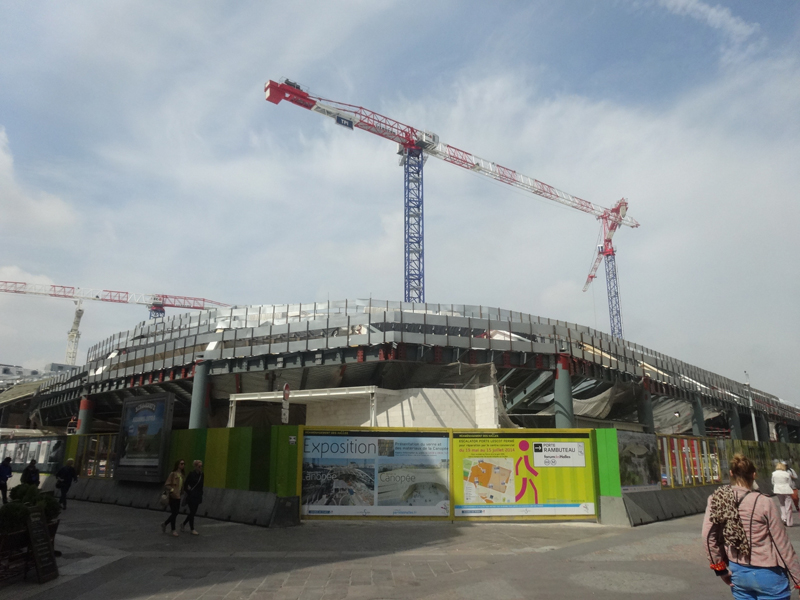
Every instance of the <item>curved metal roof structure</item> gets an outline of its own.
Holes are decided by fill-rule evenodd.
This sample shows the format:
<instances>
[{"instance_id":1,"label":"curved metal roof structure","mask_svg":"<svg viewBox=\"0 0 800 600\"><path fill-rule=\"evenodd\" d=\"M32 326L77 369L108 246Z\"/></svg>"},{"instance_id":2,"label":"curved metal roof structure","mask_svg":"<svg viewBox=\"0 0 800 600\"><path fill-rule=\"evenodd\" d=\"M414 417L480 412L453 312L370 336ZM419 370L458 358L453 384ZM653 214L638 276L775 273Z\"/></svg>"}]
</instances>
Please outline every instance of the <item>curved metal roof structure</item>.
<instances>
[{"instance_id":1,"label":"curved metal roof structure","mask_svg":"<svg viewBox=\"0 0 800 600\"><path fill-rule=\"evenodd\" d=\"M569 355L576 402L620 395L607 391L617 385L648 391L653 397L678 401L701 400L710 418L733 407L748 413L748 386L634 343L618 339L588 327L494 307L445 304L417 304L366 299L304 304L266 305L222 308L152 320L107 338L89 349L87 364L76 372L59 376L41 396L38 408L57 420L75 412L75 403L84 394L120 402L127 395L172 390L179 399L189 399L193 367L198 361L212 361L211 376L218 378L212 399L223 400L231 393L266 391L265 373L281 373L282 380L291 381L293 390L330 387L340 371L339 385L379 385L390 387L496 384L502 389L505 407L515 418L547 413L548 394L547 373L553 371L557 354ZM800 426L800 410L765 391L751 389L756 410L774 421ZM613 413L614 398L609 398L604 418ZM475 381L467 382L465 372L475 368ZM490 372L476 367L494 365Z\"/></svg>"}]
</instances>

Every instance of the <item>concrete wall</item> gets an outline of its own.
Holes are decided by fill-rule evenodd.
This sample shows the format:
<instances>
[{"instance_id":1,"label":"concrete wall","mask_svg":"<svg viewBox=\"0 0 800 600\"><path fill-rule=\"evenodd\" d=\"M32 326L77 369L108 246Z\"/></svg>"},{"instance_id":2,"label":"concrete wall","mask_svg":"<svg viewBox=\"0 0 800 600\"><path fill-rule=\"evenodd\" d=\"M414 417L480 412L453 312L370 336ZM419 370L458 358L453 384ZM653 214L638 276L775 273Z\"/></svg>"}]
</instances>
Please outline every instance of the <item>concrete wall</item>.
<instances>
[{"instance_id":1,"label":"concrete wall","mask_svg":"<svg viewBox=\"0 0 800 600\"><path fill-rule=\"evenodd\" d=\"M204 488L203 501L198 510L198 516L268 527L277 498L274 493L232 489ZM148 484L129 482L119 482L111 479L83 478L72 485L68 493L68 498L124 506L156 510L163 513L162 520L168 516L168 510L160 505L159 499L163 484ZM50 479L41 486L44 491L54 491L57 498L60 493L55 487L54 477ZM157 532L157 518L150 526ZM186 506L181 508L181 515L187 512ZM181 523L184 517L179 517Z\"/></svg>"},{"instance_id":2,"label":"concrete wall","mask_svg":"<svg viewBox=\"0 0 800 600\"><path fill-rule=\"evenodd\" d=\"M636 526L705 512L708 497L712 494L719 485L708 485L704 486L670 489L665 489L654 491L623 493L623 498L625 506L631 525Z\"/></svg>"},{"instance_id":3,"label":"concrete wall","mask_svg":"<svg viewBox=\"0 0 800 600\"><path fill-rule=\"evenodd\" d=\"M498 417L494 386L487 386L476 390L462 389L419 388L400 390L397 395L376 395L377 427L498 428ZM337 400L325 402L311 402L307 404L306 424L310 426L338 426L343 427L370 426L370 404L367 399L355 400Z\"/></svg>"}]
</instances>

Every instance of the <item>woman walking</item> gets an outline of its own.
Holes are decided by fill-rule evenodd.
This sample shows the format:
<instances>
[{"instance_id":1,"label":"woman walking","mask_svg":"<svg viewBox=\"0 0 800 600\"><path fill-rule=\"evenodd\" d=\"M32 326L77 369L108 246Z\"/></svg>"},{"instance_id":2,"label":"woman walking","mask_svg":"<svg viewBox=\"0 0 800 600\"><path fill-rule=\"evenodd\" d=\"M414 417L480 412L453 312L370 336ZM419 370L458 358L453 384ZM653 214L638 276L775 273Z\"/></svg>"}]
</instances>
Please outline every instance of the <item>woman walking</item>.
<instances>
[{"instance_id":1,"label":"woman walking","mask_svg":"<svg viewBox=\"0 0 800 600\"><path fill-rule=\"evenodd\" d=\"M772 479L773 493L778 497L780 508L781 518L785 525L790 527L793 525L792 510L792 484L791 477L784 463L778 462L772 475Z\"/></svg>"},{"instance_id":2,"label":"woman walking","mask_svg":"<svg viewBox=\"0 0 800 600\"><path fill-rule=\"evenodd\" d=\"M176 529L176 522L178 514L180 510L181 497L184 481L184 476L185 460L178 460L165 483L165 488L169 493L169 506L171 513L170 517L161 525L162 532L165 533L167 525L171 525L172 535L177 537L179 535Z\"/></svg>"},{"instance_id":3,"label":"woman walking","mask_svg":"<svg viewBox=\"0 0 800 600\"><path fill-rule=\"evenodd\" d=\"M199 506L202 502L203 492L203 474L202 470L203 464L201 460L193 460L194 470L187 475L184 487L184 492L186 495L186 501L189 511L188 515L180 527L182 532L188 523L192 535L199 535L199 533L195 528L194 519Z\"/></svg>"},{"instance_id":4,"label":"woman walking","mask_svg":"<svg viewBox=\"0 0 800 600\"><path fill-rule=\"evenodd\" d=\"M60 498L59 502L65 511L67 507L67 494L73 482L77 482L77 473L74 467L74 459L68 458L64 466L61 467L56 474L56 486L60 491Z\"/></svg>"},{"instance_id":5,"label":"woman walking","mask_svg":"<svg viewBox=\"0 0 800 600\"><path fill-rule=\"evenodd\" d=\"M792 587L797 587L800 582L800 562L789 540L778 509L770 499L751 488L756 474L754 463L741 454L735 454L730 463L731 485L719 487L709 499L704 519L702 534L711 568L731 588L735 600L789 600Z\"/></svg>"}]
</instances>

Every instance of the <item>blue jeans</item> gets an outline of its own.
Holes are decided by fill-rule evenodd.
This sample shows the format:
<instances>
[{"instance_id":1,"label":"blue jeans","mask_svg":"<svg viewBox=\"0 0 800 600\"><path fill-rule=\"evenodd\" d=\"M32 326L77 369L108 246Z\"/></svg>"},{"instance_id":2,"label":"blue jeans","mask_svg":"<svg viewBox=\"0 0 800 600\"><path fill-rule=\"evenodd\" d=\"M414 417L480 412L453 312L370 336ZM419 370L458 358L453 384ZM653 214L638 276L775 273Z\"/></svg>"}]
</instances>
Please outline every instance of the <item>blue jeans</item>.
<instances>
[{"instance_id":1,"label":"blue jeans","mask_svg":"<svg viewBox=\"0 0 800 600\"><path fill-rule=\"evenodd\" d=\"M733 599L738 600L790 600L791 590L785 569L778 567L754 567L730 562L728 566L731 573Z\"/></svg>"}]
</instances>

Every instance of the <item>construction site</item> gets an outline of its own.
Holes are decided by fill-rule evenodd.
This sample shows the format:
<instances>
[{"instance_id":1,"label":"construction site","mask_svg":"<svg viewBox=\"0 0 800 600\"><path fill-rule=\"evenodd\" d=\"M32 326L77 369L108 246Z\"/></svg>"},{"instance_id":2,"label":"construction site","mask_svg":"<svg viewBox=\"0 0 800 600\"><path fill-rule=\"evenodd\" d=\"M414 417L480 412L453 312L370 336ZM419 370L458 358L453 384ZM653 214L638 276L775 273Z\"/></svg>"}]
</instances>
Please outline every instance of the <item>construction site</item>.
<instances>
[{"instance_id":1,"label":"construction site","mask_svg":"<svg viewBox=\"0 0 800 600\"><path fill-rule=\"evenodd\" d=\"M404 175L404 301L355 299L297 304L229 305L203 298L0 281L0 293L51 297L76 304L64 362L34 374L9 365L0 405L4 438L38 437L24 451L19 440L2 445L18 468L58 436L69 434L63 456L76 454L82 480L74 497L115 502L114 478L162 482L168 460L189 447L209 458L212 446L227 456L246 456L247 474L240 473L229 460L214 488L271 494L271 511L284 496L302 498L304 515L465 517L475 514L599 519L601 497L606 497L606 512L628 520L669 518L666 509L641 508L627 496L622 510L622 489L641 487L640 492L672 491L680 506L703 509L685 489L718 484L725 478L726 457L738 443L782 444L776 452L800 454L800 410L771 394L630 341L624 336L613 237L622 227L639 228L624 197L611 208L599 206L508 168L441 142L437 134L409 126L362 107L313 96L300 84L287 80L265 84L266 99L270 104L288 103L331 119L348 130L359 129L394 143ZM604 261L609 314L608 332L507 308L425 302L423 170L429 156L591 216L599 222L601 240L583 291L591 285ZM503 453L534 451L529 473L538 476L542 467L591 468L592 461L609 461L613 485L607 490L590 475L572 505L541 499L535 482L512 470L511 454L483 467L497 447L464 461L464 499L449 495L459 471L450 454L459 435L465 440L474 435L508 439ZM145 305L152 318L93 343L84 357L79 351L81 320L86 302ZM345 454L311 456L307 440L334 438L352 435ZM257 456L270 443L270 475L256 470ZM611 459L602 456L600 439L611 430ZM376 443L352 441L376 435L384 436ZM573 439L565 446L547 446L560 439ZM151 506L144 489L139 505ZM514 510L494 514L495 506ZM293 446L280 450L277 439ZM764 470L771 455L763 451ZM436 446L443 435L450 445ZM322 440L315 446L338 447Z\"/></svg>"}]
</instances>

